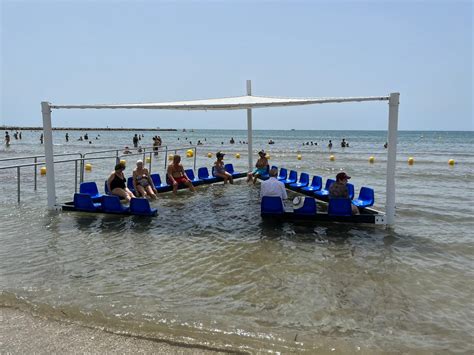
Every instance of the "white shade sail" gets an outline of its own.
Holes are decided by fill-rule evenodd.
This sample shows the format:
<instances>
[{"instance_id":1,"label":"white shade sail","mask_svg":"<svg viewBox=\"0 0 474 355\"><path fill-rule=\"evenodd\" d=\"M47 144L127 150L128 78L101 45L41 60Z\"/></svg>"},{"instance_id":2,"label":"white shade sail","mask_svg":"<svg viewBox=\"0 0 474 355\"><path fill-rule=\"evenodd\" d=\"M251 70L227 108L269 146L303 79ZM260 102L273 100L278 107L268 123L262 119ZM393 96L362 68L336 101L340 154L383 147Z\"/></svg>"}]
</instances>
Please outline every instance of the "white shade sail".
<instances>
[{"instance_id":1,"label":"white shade sail","mask_svg":"<svg viewBox=\"0 0 474 355\"><path fill-rule=\"evenodd\" d=\"M60 105L50 104L51 109L159 109L182 110L229 110L248 109L270 107L297 106L304 105L328 103L356 102L367 101L378 101L389 100L389 96L367 97L327 98L294 98L276 97L254 96L246 95L248 96L241 96L224 98L182 101L155 103L142 103L120 104L101 104L79 105Z\"/></svg>"}]
</instances>

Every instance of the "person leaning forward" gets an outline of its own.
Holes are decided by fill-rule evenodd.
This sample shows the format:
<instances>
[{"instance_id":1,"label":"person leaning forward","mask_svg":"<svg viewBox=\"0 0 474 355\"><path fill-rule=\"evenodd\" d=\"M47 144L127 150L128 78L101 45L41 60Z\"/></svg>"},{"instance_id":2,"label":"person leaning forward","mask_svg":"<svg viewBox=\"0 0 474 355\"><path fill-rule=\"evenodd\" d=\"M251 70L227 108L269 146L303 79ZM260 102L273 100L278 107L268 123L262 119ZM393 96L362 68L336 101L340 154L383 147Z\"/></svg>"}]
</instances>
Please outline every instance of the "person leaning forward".
<instances>
[{"instance_id":1,"label":"person leaning forward","mask_svg":"<svg viewBox=\"0 0 474 355\"><path fill-rule=\"evenodd\" d=\"M352 178L345 173L345 172L341 172L336 175L336 181L330 186L329 191L329 198L349 198L349 191L347 185L348 180ZM355 215L361 214L355 205L351 204L352 214Z\"/></svg>"},{"instance_id":2,"label":"person leaning forward","mask_svg":"<svg viewBox=\"0 0 474 355\"><path fill-rule=\"evenodd\" d=\"M177 191L179 184L183 184L187 186L194 193L195 189L191 181L186 174L183 167L181 163L181 157L178 155L174 155L172 164L169 165L167 171L167 181L173 188L173 193L177 194Z\"/></svg>"}]
</instances>

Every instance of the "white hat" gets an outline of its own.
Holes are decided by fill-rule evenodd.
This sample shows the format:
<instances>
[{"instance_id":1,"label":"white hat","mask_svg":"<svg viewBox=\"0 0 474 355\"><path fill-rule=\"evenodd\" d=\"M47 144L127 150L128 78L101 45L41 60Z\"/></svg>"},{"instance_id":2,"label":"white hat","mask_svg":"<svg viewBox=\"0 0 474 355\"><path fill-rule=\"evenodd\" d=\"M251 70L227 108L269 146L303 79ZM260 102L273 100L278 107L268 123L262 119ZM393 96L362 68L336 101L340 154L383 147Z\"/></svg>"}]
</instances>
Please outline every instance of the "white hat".
<instances>
[{"instance_id":1,"label":"white hat","mask_svg":"<svg viewBox=\"0 0 474 355\"><path fill-rule=\"evenodd\" d=\"M295 198L294 196L292 203L293 201L293 207L294 209L298 209L304 206L305 197L303 196L296 196Z\"/></svg>"}]
</instances>

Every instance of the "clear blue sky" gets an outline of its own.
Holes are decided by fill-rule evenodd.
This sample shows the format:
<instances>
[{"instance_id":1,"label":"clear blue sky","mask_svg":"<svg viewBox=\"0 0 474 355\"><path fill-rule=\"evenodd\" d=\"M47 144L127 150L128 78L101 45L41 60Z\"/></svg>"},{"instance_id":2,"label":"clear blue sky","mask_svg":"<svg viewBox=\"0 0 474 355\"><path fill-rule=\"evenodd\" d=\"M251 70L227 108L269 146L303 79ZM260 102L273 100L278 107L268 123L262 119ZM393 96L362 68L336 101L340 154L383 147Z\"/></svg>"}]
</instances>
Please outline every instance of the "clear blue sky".
<instances>
[{"instance_id":1,"label":"clear blue sky","mask_svg":"<svg viewBox=\"0 0 474 355\"><path fill-rule=\"evenodd\" d=\"M408 130L473 130L473 40L472 36L473 8L471 1L417 2L357 1L341 2L333 1L225 2L89 1L17 1L1 0L1 125L41 125L40 102L44 100L59 104L152 102L245 95L245 79L251 79L254 95L306 97L385 95L397 91L401 93L399 129ZM246 111L215 112L58 110L53 112L53 126L104 127L246 128ZM305 106L297 108L259 109L254 111L254 129L387 129L387 103L359 103Z\"/></svg>"}]
</instances>

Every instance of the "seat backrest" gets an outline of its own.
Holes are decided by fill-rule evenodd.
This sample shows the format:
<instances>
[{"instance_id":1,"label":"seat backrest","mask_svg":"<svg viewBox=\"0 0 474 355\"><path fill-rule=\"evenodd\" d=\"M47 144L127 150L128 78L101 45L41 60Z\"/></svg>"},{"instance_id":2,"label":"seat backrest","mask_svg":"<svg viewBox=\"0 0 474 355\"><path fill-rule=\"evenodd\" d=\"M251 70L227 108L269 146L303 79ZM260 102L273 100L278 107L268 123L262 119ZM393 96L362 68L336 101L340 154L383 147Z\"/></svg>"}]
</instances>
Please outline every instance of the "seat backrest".
<instances>
[{"instance_id":1,"label":"seat backrest","mask_svg":"<svg viewBox=\"0 0 474 355\"><path fill-rule=\"evenodd\" d=\"M312 182L311 185L315 190L320 190L322 187L322 177L318 176L313 176Z\"/></svg>"},{"instance_id":2,"label":"seat backrest","mask_svg":"<svg viewBox=\"0 0 474 355\"><path fill-rule=\"evenodd\" d=\"M161 186L162 183L160 175L157 173L153 174L150 175L150 176L152 180L154 185L157 186Z\"/></svg>"},{"instance_id":3,"label":"seat backrest","mask_svg":"<svg viewBox=\"0 0 474 355\"><path fill-rule=\"evenodd\" d=\"M288 174L288 173L287 169L283 168L281 168L279 172L278 177L280 179L286 179Z\"/></svg>"},{"instance_id":4,"label":"seat backrest","mask_svg":"<svg viewBox=\"0 0 474 355\"><path fill-rule=\"evenodd\" d=\"M328 210L328 215L347 216L351 216L352 214L351 201L349 198L331 198L329 199Z\"/></svg>"},{"instance_id":5,"label":"seat backrest","mask_svg":"<svg viewBox=\"0 0 474 355\"><path fill-rule=\"evenodd\" d=\"M186 169L185 172L186 174L190 180L194 180L195 178L195 177L193 169Z\"/></svg>"},{"instance_id":6,"label":"seat backrest","mask_svg":"<svg viewBox=\"0 0 474 355\"><path fill-rule=\"evenodd\" d=\"M225 169L228 173L233 174L235 172L234 169L233 164L229 163L230 164L225 164Z\"/></svg>"},{"instance_id":7,"label":"seat backrest","mask_svg":"<svg viewBox=\"0 0 474 355\"><path fill-rule=\"evenodd\" d=\"M208 178L209 176L209 172L207 168L208 167L202 167L198 169L198 177L201 179Z\"/></svg>"},{"instance_id":8,"label":"seat backrest","mask_svg":"<svg viewBox=\"0 0 474 355\"><path fill-rule=\"evenodd\" d=\"M133 177L129 177L127 180L127 186L129 190L134 191L135 189L133 183Z\"/></svg>"},{"instance_id":9,"label":"seat backrest","mask_svg":"<svg viewBox=\"0 0 474 355\"><path fill-rule=\"evenodd\" d=\"M351 198L351 201L354 197L354 185L350 183L348 183L346 184L348 191L350 200Z\"/></svg>"},{"instance_id":10,"label":"seat backrest","mask_svg":"<svg viewBox=\"0 0 474 355\"><path fill-rule=\"evenodd\" d=\"M105 211L109 211L113 212L118 211L122 211L122 208L119 197L114 195L107 195L102 197L102 206L104 210Z\"/></svg>"},{"instance_id":11,"label":"seat backrest","mask_svg":"<svg viewBox=\"0 0 474 355\"><path fill-rule=\"evenodd\" d=\"M97 208L94 206L91 195L87 193L75 193L74 196L74 207L79 210L90 211L95 211Z\"/></svg>"},{"instance_id":12,"label":"seat backrest","mask_svg":"<svg viewBox=\"0 0 474 355\"><path fill-rule=\"evenodd\" d=\"M306 197L304 199L304 203L302 207L293 211L296 214L304 214L311 215L316 213L316 203L314 198Z\"/></svg>"},{"instance_id":13,"label":"seat backrest","mask_svg":"<svg viewBox=\"0 0 474 355\"><path fill-rule=\"evenodd\" d=\"M278 172L278 167L274 165L270 167L272 168L270 169L276 169Z\"/></svg>"},{"instance_id":14,"label":"seat backrest","mask_svg":"<svg viewBox=\"0 0 474 355\"><path fill-rule=\"evenodd\" d=\"M372 204L374 203L374 190L371 188L367 187L363 187L360 189L359 198L361 200L367 201Z\"/></svg>"},{"instance_id":15,"label":"seat backrest","mask_svg":"<svg viewBox=\"0 0 474 355\"><path fill-rule=\"evenodd\" d=\"M261 214L282 214L285 212L282 200L280 197L276 196L263 196L261 202Z\"/></svg>"},{"instance_id":16,"label":"seat backrest","mask_svg":"<svg viewBox=\"0 0 474 355\"><path fill-rule=\"evenodd\" d=\"M290 170L290 171L288 179L296 182L297 180L297 172L293 170Z\"/></svg>"},{"instance_id":17,"label":"seat backrest","mask_svg":"<svg viewBox=\"0 0 474 355\"><path fill-rule=\"evenodd\" d=\"M80 184L80 193L84 193L94 196L99 194L97 186L98 185L94 182L84 182Z\"/></svg>"},{"instance_id":18,"label":"seat backrest","mask_svg":"<svg viewBox=\"0 0 474 355\"><path fill-rule=\"evenodd\" d=\"M327 179L326 182L325 186L325 190L329 190L330 186L336 181L333 179Z\"/></svg>"},{"instance_id":19,"label":"seat backrest","mask_svg":"<svg viewBox=\"0 0 474 355\"><path fill-rule=\"evenodd\" d=\"M299 182L302 184L306 184L306 186L309 182L309 175L306 173L302 173L300 174L300 178Z\"/></svg>"},{"instance_id":20,"label":"seat backrest","mask_svg":"<svg viewBox=\"0 0 474 355\"><path fill-rule=\"evenodd\" d=\"M133 213L144 214L150 214L151 212L151 208L149 202L146 198L132 198L130 202L130 210L133 215Z\"/></svg>"}]
</instances>

